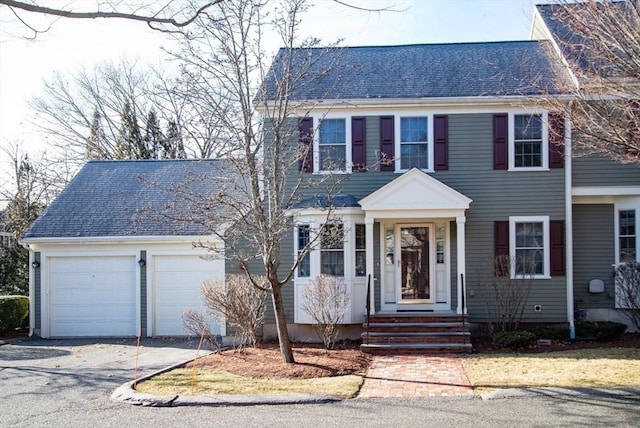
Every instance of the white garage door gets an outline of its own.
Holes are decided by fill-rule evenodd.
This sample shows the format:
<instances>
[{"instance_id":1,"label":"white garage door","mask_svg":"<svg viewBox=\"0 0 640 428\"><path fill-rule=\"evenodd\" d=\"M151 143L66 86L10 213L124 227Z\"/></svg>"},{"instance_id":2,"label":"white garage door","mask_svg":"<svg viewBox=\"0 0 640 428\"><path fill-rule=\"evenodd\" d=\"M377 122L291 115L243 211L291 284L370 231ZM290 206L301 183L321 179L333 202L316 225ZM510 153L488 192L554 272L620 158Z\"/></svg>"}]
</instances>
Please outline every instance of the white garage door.
<instances>
[{"instance_id":1,"label":"white garage door","mask_svg":"<svg viewBox=\"0 0 640 428\"><path fill-rule=\"evenodd\" d=\"M136 293L135 258L130 256L120 257L56 257L48 259L50 279L49 309L50 337L63 337L132 336L136 334Z\"/></svg>"},{"instance_id":2,"label":"white garage door","mask_svg":"<svg viewBox=\"0 0 640 428\"><path fill-rule=\"evenodd\" d=\"M203 302L201 294L201 288L204 281L212 279L222 279L224 275L224 260L205 260L197 256L154 256L154 287L153 336L173 336L190 335L183 327L182 316L184 310L190 308L203 311ZM211 327L216 334L224 334L224 326L218 326L212 322Z\"/></svg>"}]
</instances>

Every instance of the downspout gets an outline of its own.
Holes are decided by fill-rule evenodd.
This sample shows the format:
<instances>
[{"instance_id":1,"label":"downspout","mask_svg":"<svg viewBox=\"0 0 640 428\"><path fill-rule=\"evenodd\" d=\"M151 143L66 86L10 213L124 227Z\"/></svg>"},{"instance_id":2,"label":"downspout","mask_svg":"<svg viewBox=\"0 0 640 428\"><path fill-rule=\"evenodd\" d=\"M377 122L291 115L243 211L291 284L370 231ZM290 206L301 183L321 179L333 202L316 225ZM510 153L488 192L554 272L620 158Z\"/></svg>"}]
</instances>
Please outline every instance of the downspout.
<instances>
[{"instance_id":1,"label":"downspout","mask_svg":"<svg viewBox=\"0 0 640 428\"><path fill-rule=\"evenodd\" d=\"M565 157L565 218L566 228L565 232L566 248L566 274L567 316L569 327L570 339L574 341L576 336L575 331L573 279L574 275L573 268L573 244L572 191L572 150L571 141L572 137L570 116L566 119L565 134L565 149L564 153ZM568 107L571 112L572 101L571 100Z\"/></svg>"}]
</instances>

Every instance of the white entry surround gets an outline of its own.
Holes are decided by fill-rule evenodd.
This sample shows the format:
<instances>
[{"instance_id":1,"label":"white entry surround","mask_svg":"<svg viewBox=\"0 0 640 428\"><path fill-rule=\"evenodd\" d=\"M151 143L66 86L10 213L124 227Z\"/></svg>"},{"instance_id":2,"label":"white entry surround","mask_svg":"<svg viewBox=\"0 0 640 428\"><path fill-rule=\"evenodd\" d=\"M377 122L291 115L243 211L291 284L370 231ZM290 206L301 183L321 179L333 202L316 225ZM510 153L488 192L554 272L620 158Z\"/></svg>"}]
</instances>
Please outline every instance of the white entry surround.
<instances>
[{"instance_id":1,"label":"white entry surround","mask_svg":"<svg viewBox=\"0 0 640 428\"><path fill-rule=\"evenodd\" d=\"M374 278L380 283L382 311L413 310L451 310L450 289L449 279L451 263L448 256L451 249L449 223L455 219L457 231L457 273L456 278L457 302L456 313L466 313L462 300L463 286L461 279L465 274L465 226L466 220L465 213L472 200L418 169L412 169L386 185L359 201L365 216L367 252L367 276L374 277L374 266L380 266L380 278ZM385 246L390 239L389 233L393 230L394 244L394 254L399 251L399 237L402 230L411 227L420 227L429 233L429 242L430 274L436 285L427 299L417 300L402 300L400 293L401 287L397 285L400 275L395 268L384 268L396 264L396 259L389 260ZM374 260L374 222L379 222L381 226L380 231L381 255L380 260ZM444 257L439 264L438 252ZM373 308L373 295L371 304Z\"/></svg>"}]
</instances>

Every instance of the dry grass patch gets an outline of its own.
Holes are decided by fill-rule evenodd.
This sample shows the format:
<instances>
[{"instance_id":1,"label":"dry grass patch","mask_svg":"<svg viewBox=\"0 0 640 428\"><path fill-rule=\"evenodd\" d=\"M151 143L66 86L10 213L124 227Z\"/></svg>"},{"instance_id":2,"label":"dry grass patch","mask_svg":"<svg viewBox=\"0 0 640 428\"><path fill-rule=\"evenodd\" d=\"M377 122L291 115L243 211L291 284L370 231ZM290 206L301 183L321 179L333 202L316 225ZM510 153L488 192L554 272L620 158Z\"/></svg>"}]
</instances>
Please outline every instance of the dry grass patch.
<instances>
[{"instance_id":1,"label":"dry grass patch","mask_svg":"<svg viewBox=\"0 0 640 428\"><path fill-rule=\"evenodd\" d=\"M487 392L494 389L528 387L595 387L604 388L630 386L640 386L640 348L605 348L603 349L588 349L532 354L492 354L471 356L462 359L463 366L472 385L480 392Z\"/></svg>"},{"instance_id":2,"label":"dry grass patch","mask_svg":"<svg viewBox=\"0 0 640 428\"><path fill-rule=\"evenodd\" d=\"M342 398L350 398L355 396L359 390L363 380L362 376L353 375L326 377L306 379L282 379L254 378L241 376L225 372L199 368L189 369L178 369L165 373L137 385L136 389L140 392L159 395L236 395L281 394L303 393L310 394L330 395Z\"/></svg>"}]
</instances>

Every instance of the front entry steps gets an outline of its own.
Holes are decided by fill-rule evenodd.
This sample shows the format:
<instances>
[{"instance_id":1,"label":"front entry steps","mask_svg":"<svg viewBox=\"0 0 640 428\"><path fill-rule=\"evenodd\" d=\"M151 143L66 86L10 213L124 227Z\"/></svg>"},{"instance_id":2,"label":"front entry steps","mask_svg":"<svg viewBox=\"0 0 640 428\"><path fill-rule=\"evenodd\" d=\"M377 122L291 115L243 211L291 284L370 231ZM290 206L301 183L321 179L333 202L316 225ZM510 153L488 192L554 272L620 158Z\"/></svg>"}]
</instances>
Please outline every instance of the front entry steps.
<instances>
[{"instance_id":1,"label":"front entry steps","mask_svg":"<svg viewBox=\"0 0 640 428\"><path fill-rule=\"evenodd\" d=\"M369 323L365 322L363 326L364 330L361 336L362 340L361 351L373 354L432 354L472 352L472 347L470 337L469 326L466 316L450 313L399 312L401 313L377 314L370 317Z\"/></svg>"}]
</instances>

